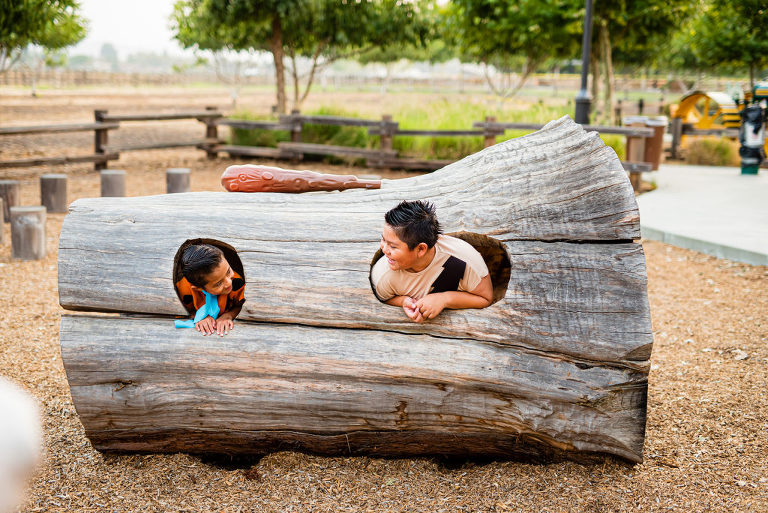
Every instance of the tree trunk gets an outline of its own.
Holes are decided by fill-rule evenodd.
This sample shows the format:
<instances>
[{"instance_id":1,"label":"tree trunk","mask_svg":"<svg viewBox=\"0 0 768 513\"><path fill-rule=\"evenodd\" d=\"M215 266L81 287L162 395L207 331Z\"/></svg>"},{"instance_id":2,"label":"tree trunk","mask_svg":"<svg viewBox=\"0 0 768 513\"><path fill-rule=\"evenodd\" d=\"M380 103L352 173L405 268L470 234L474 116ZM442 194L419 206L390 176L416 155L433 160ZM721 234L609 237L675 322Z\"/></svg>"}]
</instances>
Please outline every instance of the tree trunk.
<instances>
[{"instance_id":1,"label":"tree trunk","mask_svg":"<svg viewBox=\"0 0 768 513\"><path fill-rule=\"evenodd\" d=\"M288 448L326 454L518 456L588 458L594 453L609 453L634 461L642 460L648 367L652 343L644 261L635 196L615 152L565 117L528 136L498 144L429 175L384 182L381 189L309 194L247 193L194 193L147 197L82 199L73 203L61 231L59 254L59 300L64 309L133 313L132 317L63 316L61 330L62 355L78 414L92 443L101 450L116 450L261 453ZM446 233L455 233L477 247L489 265L497 302L483 310L447 310L426 324L411 323L399 308L380 303L371 292L369 277L385 212L405 197L434 201ZM181 245L194 238L218 240L230 249L229 262L245 276L247 301L229 337L203 337L194 330L173 330L172 318L186 313L173 289L174 259Z\"/></svg>"},{"instance_id":2,"label":"tree trunk","mask_svg":"<svg viewBox=\"0 0 768 513\"><path fill-rule=\"evenodd\" d=\"M600 29L601 51L605 68L604 112L607 117L608 125L616 125L615 115L613 106L615 105L614 71L612 61L612 51L608 24L605 20L601 25Z\"/></svg>"},{"instance_id":3,"label":"tree trunk","mask_svg":"<svg viewBox=\"0 0 768 513\"><path fill-rule=\"evenodd\" d=\"M591 89L592 103L591 103L593 112L591 118L593 123L599 124L598 118L600 117L601 112L599 99L600 83L600 51L594 43L591 47L591 54L590 65L592 77Z\"/></svg>"},{"instance_id":4,"label":"tree trunk","mask_svg":"<svg viewBox=\"0 0 768 513\"><path fill-rule=\"evenodd\" d=\"M284 57L281 21L279 15L274 15L272 23L272 27L273 33L271 43L271 50L273 57L275 67L277 111L280 114L286 114L286 91L285 82Z\"/></svg>"}]
</instances>

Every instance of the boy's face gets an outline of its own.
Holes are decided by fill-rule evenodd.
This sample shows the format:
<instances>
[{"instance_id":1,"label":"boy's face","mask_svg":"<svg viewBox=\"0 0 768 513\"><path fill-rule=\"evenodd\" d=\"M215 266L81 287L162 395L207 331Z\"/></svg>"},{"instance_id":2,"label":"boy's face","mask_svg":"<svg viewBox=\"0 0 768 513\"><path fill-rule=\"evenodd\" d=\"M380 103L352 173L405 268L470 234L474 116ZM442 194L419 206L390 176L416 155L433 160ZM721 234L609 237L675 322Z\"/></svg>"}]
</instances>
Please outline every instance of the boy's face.
<instances>
[{"instance_id":1,"label":"boy's face","mask_svg":"<svg viewBox=\"0 0 768 513\"><path fill-rule=\"evenodd\" d=\"M232 289L232 285L233 271L225 258L221 258L216 268L206 276L206 285L203 289L210 294L217 295L228 294Z\"/></svg>"},{"instance_id":2,"label":"boy's face","mask_svg":"<svg viewBox=\"0 0 768 513\"><path fill-rule=\"evenodd\" d=\"M382 231L380 247L389 265L390 269L395 270L409 270L413 268L415 263L426 253L427 248L425 243L421 243L412 249L398 237L394 229L386 223Z\"/></svg>"}]
</instances>

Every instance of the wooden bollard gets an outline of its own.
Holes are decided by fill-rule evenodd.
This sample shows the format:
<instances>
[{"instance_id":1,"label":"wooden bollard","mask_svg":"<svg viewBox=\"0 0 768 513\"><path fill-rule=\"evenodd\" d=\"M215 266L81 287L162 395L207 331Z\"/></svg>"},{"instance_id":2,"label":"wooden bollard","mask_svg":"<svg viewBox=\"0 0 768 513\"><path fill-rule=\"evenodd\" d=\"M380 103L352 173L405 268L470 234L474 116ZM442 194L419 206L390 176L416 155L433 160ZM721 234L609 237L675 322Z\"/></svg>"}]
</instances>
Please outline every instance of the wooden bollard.
<instances>
[{"instance_id":1,"label":"wooden bollard","mask_svg":"<svg viewBox=\"0 0 768 513\"><path fill-rule=\"evenodd\" d=\"M190 169L186 168L168 168L166 171L166 177L167 193L181 193L190 191Z\"/></svg>"},{"instance_id":2,"label":"wooden bollard","mask_svg":"<svg viewBox=\"0 0 768 513\"><path fill-rule=\"evenodd\" d=\"M41 204L46 207L48 212L57 213L65 213L67 210L67 176L64 174L45 174L40 176L40 190Z\"/></svg>"},{"instance_id":3,"label":"wooden bollard","mask_svg":"<svg viewBox=\"0 0 768 513\"><path fill-rule=\"evenodd\" d=\"M486 148L492 146L496 144L496 132L490 129L490 124L496 122L497 120L495 116L486 116L485 121L486 124L484 130L484 147Z\"/></svg>"},{"instance_id":4,"label":"wooden bollard","mask_svg":"<svg viewBox=\"0 0 768 513\"><path fill-rule=\"evenodd\" d=\"M15 180L0 180L0 196L3 200L4 210L4 218L5 222L10 222L10 208L15 206L18 204L19 192L19 182Z\"/></svg>"},{"instance_id":5,"label":"wooden bollard","mask_svg":"<svg viewBox=\"0 0 768 513\"><path fill-rule=\"evenodd\" d=\"M45 231L46 217L46 208L42 206L24 206L20 207L11 207L11 231L12 259L37 260L45 258L46 254L46 235Z\"/></svg>"},{"instance_id":6,"label":"wooden bollard","mask_svg":"<svg viewBox=\"0 0 768 513\"><path fill-rule=\"evenodd\" d=\"M103 170L100 172L101 176L101 197L123 197L126 195L125 180L126 171L122 170Z\"/></svg>"}]
</instances>

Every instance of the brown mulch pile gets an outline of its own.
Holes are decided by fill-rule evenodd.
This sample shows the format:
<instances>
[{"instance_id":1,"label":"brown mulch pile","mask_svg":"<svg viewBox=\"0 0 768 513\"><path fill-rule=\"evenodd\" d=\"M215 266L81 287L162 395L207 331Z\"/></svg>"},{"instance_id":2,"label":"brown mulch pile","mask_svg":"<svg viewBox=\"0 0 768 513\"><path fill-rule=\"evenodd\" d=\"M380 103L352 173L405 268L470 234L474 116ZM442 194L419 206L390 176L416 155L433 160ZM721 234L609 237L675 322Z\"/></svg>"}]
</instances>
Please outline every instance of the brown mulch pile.
<instances>
[{"instance_id":1,"label":"brown mulch pile","mask_svg":"<svg viewBox=\"0 0 768 513\"><path fill-rule=\"evenodd\" d=\"M765 391L768 374L768 269L728 261L646 240L651 309L655 339L650 377L645 462L634 466L607 456L600 464L583 465L570 462L539 464L508 462L449 462L433 459L327 458L282 451L253 461L210 460L187 455L117 455L97 453L86 438L71 400L59 350L56 247L64 214L49 214L47 224L49 257L41 261L23 262L10 259L10 228L5 224L5 242L0 251L0 371L40 399L45 425L46 459L30 486L28 500L20 511L275 511L421 511L530 511L535 513L569 511L768 511L768 396ZM114 167L128 170L128 195L163 194L166 167L191 167L193 190L220 190L219 175L231 159L205 160L201 151L186 149L126 153ZM99 194L99 177L85 167L69 167L69 201ZM37 174L49 171L44 168L5 174L22 179L21 205L40 204ZM303 167L338 173L379 174L375 171L307 164ZM20 146L16 151L22 157L28 150Z\"/></svg>"}]
</instances>

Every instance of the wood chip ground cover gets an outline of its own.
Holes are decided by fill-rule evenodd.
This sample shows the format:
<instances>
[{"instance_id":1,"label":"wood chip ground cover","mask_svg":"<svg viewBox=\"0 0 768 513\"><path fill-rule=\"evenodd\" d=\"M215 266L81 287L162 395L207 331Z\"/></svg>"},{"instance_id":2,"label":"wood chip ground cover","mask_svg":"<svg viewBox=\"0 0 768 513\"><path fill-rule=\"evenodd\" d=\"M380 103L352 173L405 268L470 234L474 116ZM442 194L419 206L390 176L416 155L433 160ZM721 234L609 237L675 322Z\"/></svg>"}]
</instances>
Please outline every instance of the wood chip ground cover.
<instances>
[{"instance_id":1,"label":"wood chip ground cover","mask_svg":"<svg viewBox=\"0 0 768 513\"><path fill-rule=\"evenodd\" d=\"M155 455L99 454L88 442L71 401L59 350L56 251L63 214L49 214L47 223L48 257L40 261L25 262L10 260L9 225L4 226L5 243L0 250L0 372L34 394L41 403L45 430L45 460L30 486L22 512L105 511L199 512L216 511L410 512L501 511L559 512L564 511L768 511L768 452L766 448L768 359L768 268L745 265L645 240L650 298L655 340L649 384L647 432L643 464L632 465L607 457L600 464L492 462L448 462L432 459L326 458L284 451L250 461L211 460L183 454ZM128 170L128 195L163 194L166 167L191 167L193 190L221 190L217 177L233 160L206 160L200 151L184 149L128 153L114 167ZM99 194L99 178L85 166L69 166L69 201ZM41 168L5 174L22 180L21 205L39 204L38 174L62 170ZM22 157L47 150L45 142L26 139L12 148L2 147L4 159L9 152ZM337 173L370 174L378 171L307 164L302 167Z\"/></svg>"}]
</instances>

